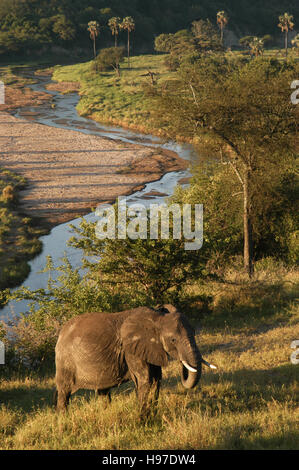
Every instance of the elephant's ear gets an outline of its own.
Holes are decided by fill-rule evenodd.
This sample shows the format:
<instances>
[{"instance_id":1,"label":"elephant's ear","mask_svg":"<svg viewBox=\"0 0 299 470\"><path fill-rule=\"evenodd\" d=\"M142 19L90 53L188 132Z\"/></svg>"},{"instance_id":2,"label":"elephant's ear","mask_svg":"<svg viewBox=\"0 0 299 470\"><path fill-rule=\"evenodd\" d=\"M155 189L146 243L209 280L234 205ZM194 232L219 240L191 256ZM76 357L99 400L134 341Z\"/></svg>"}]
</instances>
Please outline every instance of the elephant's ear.
<instances>
[{"instance_id":1,"label":"elephant's ear","mask_svg":"<svg viewBox=\"0 0 299 470\"><path fill-rule=\"evenodd\" d=\"M163 347L160 337L160 315L156 312L148 308L145 308L140 311L128 317L124 322L121 328L120 333L125 354L126 355L133 355L151 364L158 366L165 366L167 363L167 354Z\"/></svg>"}]
</instances>

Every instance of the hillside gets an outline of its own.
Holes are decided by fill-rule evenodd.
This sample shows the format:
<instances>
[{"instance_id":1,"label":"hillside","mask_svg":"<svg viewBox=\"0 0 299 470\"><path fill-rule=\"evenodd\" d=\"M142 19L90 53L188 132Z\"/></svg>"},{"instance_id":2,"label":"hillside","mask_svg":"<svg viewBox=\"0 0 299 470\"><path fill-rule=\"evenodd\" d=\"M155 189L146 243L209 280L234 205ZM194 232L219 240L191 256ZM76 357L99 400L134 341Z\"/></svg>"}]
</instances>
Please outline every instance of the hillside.
<instances>
[{"instance_id":1,"label":"hillside","mask_svg":"<svg viewBox=\"0 0 299 470\"><path fill-rule=\"evenodd\" d=\"M173 32L189 27L192 21L199 18L208 18L215 23L217 11L225 9L229 16L229 28L239 37L246 34L260 35L269 34L275 35L278 39L282 35L277 27L278 15L287 11L294 15L295 21L299 16L299 3L295 0L266 0L262 2L246 0L206 0L196 3L192 0L132 0L128 1L114 0L65 0L61 1L53 0L0 0L0 57L13 54L17 55L48 54L52 46L72 50L73 56L82 54L91 47L87 26L88 22L92 20L98 21L101 27L98 42L101 47L113 44L114 40L107 24L110 17L117 16L122 17L133 16L135 23L135 30L133 34L135 53L152 51L154 37L161 33ZM119 35L120 42L126 43L126 30Z\"/></svg>"}]
</instances>

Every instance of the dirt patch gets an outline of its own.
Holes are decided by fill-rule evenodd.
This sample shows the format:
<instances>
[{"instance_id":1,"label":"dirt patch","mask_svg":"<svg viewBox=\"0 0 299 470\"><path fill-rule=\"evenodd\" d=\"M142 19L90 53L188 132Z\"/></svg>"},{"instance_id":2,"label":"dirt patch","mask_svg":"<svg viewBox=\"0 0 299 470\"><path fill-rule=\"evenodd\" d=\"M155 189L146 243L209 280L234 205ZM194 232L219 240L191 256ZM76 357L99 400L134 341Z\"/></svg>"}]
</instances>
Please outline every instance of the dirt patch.
<instances>
[{"instance_id":1,"label":"dirt patch","mask_svg":"<svg viewBox=\"0 0 299 470\"><path fill-rule=\"evenodd\" d=\"M144 187L146 183L160 179L166 172L187 169L188 162L180 158L176 153L162 149L155 149L138 145L114 141L110 139L86 134L76 131L55 128L17 118L7 113L0 113L0 150L1 166L24 176L29 183L28 188L20 193L22 211L32 217L38 217L48 228L69 221L88 213L100 203L115 201L119 195L128 195Z\"/></svg>"},{"instance_id":2,"label":"dirt patch","mask_svg":"<svg viewBox=\"0 0 299 470\"><path fill-rule=\"evenodd\" d=\"M46 86L46 89L50 91L56 91L63 94L70 93L78 92L80 88L80 84L77 82L59 82L55 83L51 83Z\"/></svg>"},{"instance_id":3,"label":"dirt patch","mask_svg":"<svg viewBox=\"0 0 299 470\"><path fill-rule=\"evenodd\" d=\"M21 86L15 85L17 86L5 86L5 104L0 104L0 112L12 112L17 109L21 107L26 107L33 106L42 105L52 100L52 96L47 93L34 91L29 88Z\"/></svg>"}]
</instances>

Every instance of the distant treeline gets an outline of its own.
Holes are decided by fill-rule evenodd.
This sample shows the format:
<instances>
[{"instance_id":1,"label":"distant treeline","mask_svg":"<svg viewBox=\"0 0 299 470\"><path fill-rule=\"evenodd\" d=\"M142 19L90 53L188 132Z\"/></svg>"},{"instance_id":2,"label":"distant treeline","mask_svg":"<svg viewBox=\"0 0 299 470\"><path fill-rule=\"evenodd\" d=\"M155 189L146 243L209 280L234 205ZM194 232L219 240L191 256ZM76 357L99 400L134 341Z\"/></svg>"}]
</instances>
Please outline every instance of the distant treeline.
<instances>
[{"instance_id":1,"label":"distant treeline","mask_svg":"<svg viewBox=\"0 0 299 470\"><path fill-rule=\"evenodd\" d=\"M153 51L154 37L162 33L172 33L189 27L193 20L209 18L212 22L216 22L216 13L220 10L225 10L229 17L229 26L239 37L247 34L260 35L269 34L278 35L279 31L277 27L278 15L287 11L299 19L299 4L298 0L226 0L202 0L198 2L190 0L14 0L0 0L0 56L41 53L53 46L58 46L75 51L87 49L90 45L90 39L87 30L87 25L90 20L96 21L101 25L99 40L100 47L106 47L113 44L113 38L107 24L109 19L114 16L122 17L133 16L136 27L134 33L134 53ZM125 41L125 33L123 33L121 40Z\"/></svg>"}]
</instances>

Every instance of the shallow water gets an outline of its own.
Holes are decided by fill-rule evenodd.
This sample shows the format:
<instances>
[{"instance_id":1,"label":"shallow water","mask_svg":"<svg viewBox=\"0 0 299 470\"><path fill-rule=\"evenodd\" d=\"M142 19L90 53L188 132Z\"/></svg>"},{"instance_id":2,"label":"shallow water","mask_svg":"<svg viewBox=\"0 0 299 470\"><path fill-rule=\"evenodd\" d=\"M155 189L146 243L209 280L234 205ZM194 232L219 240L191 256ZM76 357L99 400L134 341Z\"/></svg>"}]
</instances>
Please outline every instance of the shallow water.
<instances>
[{"instance_id":1,"label":"shallow water","mask_svg":"<svg viewBox=\"0 0 299 470\"><path fill-rule=\"evenodd\" d=\"M27 70L21 74L36 79L37 83L29 86L34 90L47 92L54 97L55 108L50 104L34 107L21 108L14 113L16 117L29 120L50 126L79 131L85 133L102 136L111 139L153 147L160 147L175 151L181 157L191 162L196 160L197 156L191 145L172 142L163 142L155 136L141 134L119 127L103 125L78 115L76 107L80 98L76 92L64 95L54 91L46 90L45 86L52 81L48 77L40 76L34 76L32 70ZM82 252L67 245L69 239L73 234L69 226L71 224L78 226L81 221L81 217L54 227L49 234L40 238L43 244L43 252L30 262L31 271L23 285L33 290L42 288L46 288L49 274L39 272L46 266L47 256L51 256L55 267L62 264L61 259L66 255L74 268L81 267ZM127 204L140 202L147 207L152 203L161 203L172 194L177 184L181 181L185 182L190 176L190 171L169 172L158 181L146 184L145 188L126 197ZM28 311L28 301L11 302L0 311L0 319L8 319L15 314ZM87 220L92 221L98 220L93 212L83 217Z\"/></svg>"}]
</instances>

